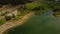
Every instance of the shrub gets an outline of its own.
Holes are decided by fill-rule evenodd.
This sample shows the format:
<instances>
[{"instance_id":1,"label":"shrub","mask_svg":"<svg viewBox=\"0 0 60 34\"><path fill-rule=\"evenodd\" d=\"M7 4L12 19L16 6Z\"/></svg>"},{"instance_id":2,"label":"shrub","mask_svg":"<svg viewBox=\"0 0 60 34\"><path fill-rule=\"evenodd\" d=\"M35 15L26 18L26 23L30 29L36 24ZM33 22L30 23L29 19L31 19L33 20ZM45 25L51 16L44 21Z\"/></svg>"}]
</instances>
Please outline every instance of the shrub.
<instances>
[{"instance_id":1,"label":"shrub","mask_svg":"<svg viewBox=\"0 0 60 34\"><path fill-rule=\"evenodd\" d=\"M12 17L10 16L5 16L6 21L8 21L12 19Z\"/></svg>"},{"instance_id":2,"label":"shrub","mask_svg":"<svg viewBox=\"0 0 60 34\"><path fill-rule=\"evenodd\" d=\"M40 10L40 6L34 8L31 10L35 11L36 10Z\"/></svg>"},{"instance_id":3,"label":"shrub","mask_svg":"<svg viewBox=\"0 0 60 34\"><path fill-rule=\"evenodd\" d=\"M15 16L16 15L12 14L12 17L15 18Z\"/></svg>"},{"instance_id":4,"label":"shrub","mask_svg":"<svg viewBox=\"0 0 60 34\"><path fill-rule=\"evenodd\" d=\"M1 13L1 16L3 16L9 13L9 11L5 11L7 12Z\"/></svg>"}]
</instances>

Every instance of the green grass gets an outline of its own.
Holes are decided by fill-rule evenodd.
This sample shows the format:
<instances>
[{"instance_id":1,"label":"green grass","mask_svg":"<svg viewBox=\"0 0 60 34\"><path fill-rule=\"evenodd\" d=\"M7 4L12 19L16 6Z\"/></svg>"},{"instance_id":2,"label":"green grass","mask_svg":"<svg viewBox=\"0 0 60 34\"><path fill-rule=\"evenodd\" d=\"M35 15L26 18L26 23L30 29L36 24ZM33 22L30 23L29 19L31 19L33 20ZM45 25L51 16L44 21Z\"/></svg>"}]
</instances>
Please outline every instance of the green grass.
<instances>
[{"instance_id":1,"label":"green grass","mask_svg":"<svg viewBox=\"0 0 60 34\"><path fill-rule=\"evenodd\" d=\"M41 6L39 7L44 8L44 10L40 9L39 11L37 10L38 13L40 10L40 14L42 12L43 13L54 8L55 6L59 11L56 12L60 13L60 3L59 2L55 2L47 1L39 1L37 0L37 2L29 3L28 3L23 7L26 7L26 10L25 10L22 8L19 9L19 11L22 11L22 15L23 14L28 11L30 11L36 7L37 7ZM23 12L24 11L26 12ZM55 12L55 14L56 14L56 13Z\"/></svg>"},{"instance_id":2,"label":"green grass","mask_svg":"<svg viewBox=\"0 0 60 34\"><path fill-rule=\"evenodd\" d=\"M48 8L48 5L47 4L39 3L29 3L31 4L26 4L27 9L32 9L39 6L44 8Z\"/></svg>"},{"instance_id":3,"label":"green grass","mask_svg":"<svg viewBox=\"0 0 60 34\"><path fill-rule=\"evenodd\" d=\"M25 7L30 10L34 8L39 6L39 4L37 3L32 3L30 4L26 4L26 6Z\"/></svg>"},{"instance_id":4,"label":"green grass","mask_svg":"<svg viewBox=\"0 0 60 34\"><path fill-rule=\"evenodd\" d=\"M1 19L0 21L0 25L4 24L6 21L5 19Z\"/></svg>"}]
</instances>

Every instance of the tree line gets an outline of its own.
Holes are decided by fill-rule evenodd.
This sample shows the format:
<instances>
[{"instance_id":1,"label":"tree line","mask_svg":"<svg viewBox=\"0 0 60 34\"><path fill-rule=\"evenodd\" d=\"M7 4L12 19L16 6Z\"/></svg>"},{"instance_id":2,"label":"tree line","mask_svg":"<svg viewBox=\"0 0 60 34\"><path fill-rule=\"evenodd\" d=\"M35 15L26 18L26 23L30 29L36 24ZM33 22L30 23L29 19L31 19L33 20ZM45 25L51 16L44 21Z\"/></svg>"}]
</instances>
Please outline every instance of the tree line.
<instances>
[{"instance_id":1,"label":"tree line","mask_svg":"<svg viewBox=\"0 0 60 34\"><path fill-rule=\"evenodd\" d=\"M24 4L28 1L33 1L31 0L0 0L0 5L12 4L13 5L20 4Z\"/></svg>"}]
</instances>

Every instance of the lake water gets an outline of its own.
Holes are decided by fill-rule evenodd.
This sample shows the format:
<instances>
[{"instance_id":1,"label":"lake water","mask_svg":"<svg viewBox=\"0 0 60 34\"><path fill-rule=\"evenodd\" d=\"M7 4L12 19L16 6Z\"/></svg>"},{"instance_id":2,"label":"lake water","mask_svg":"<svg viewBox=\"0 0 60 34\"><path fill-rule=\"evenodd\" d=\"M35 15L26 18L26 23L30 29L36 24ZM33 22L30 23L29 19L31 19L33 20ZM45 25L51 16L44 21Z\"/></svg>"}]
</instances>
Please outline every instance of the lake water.
<instances>
[{"instance_id":1,"label":"lake water","mask_svg":"<svg viewBox=\"0 0 60 34\"><path fill-rule=\"evenodd\" d=\"M49 11L39 16L37 15L32 15L32 16L29 20L25 22L26 23L21 26L19 26L11 30L9 30L7 34L60 34L60 18L55 17L51 14L54 12L51 11Z\"/></svg>"}]
</instances>

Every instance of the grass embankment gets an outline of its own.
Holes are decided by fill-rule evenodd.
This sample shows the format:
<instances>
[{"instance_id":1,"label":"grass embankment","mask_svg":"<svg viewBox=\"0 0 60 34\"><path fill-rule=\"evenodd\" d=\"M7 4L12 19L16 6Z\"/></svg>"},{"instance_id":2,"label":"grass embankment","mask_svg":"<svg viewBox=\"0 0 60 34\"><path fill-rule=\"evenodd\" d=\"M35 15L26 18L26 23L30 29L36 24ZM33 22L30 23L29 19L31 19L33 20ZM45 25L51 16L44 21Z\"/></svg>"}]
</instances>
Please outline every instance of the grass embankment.
<instances>
[{"instance_id":1,"label":"grass embankment","mask_svg":"<svg viewBox=\"0 0 60 34\"><path fill-rule=\"evenodd\" d=\"M22 6L16 10L18 10L18 15L16 16L15 17L13 20L17 20L22 18L22 17L30 12L34 11L36 15L39 15L43 13L48 11L49 10L53 9L55 7L59 10L53 13L56 15L57 13L57 15L60 14L60 9L59 11L60 7L60 3L56 2L51 2L41 1L43 2L40 1L38 2L28 3L23 6ZM4 24L4 20L3 19L0 23L2 23L3 22ZM11 19L11 21L12 21L12 20Z\"/></svg>"},{"instance_id":2,"label":"grass embankment","mask_svg":"<svg viewBox=\"0 0 60 34\"><path fill-rule=\"evenodd\" d=\"M45 12L50 9L49 7L51 6L47 6L49 5L42 2L40 3L34 2L32 3L28 3L23 6L21 6L21 7L17 9L19 13L17 14L19 15L15 16L16 17L12 20L9 21L11 21L20 19L25 15L30 12L34 11L36 15L39 15ZM3 22L4 24L4 20L3 19L0 23L2 23ZM6 13L3 14L3 15L4 16ZM36 8L37 8L37 9L36 10Z\"/></svg>"},{"instance_id":3,"label":"grass embankment","mask_svg":"<svg viewBox=\"0 0 60 34\"><path fill-rule=\"evenodd\" d=\"M43 6L46 8L54 10L52 9L56 8L58 10L53 13L55 15L60 15L60 2L56 2L50 1L37 1L40 3L45 4ZM45 7L45 5L46 5L46 6Z\"/></svg>"},{"instance_id":4,"label":"grass embankment","mask_svg":"<svg viewBox=\"0 0 60 34\"><path fill-rule=\"evenodd\" d=\"M47 4L36 2L33 3L27 4L24 6L28 9L26 10L33 11L34 11L36 15L39 15L45 12L46 12L52 8L48 8L51 7L47 5L49 4Z\"/></svg>"},{"instance_id":5,"label":"grass embankment","mask_svg":"<svg viewBox=\"0 0 60 34\"><path fill-rule=\"evenodd\" d=\"M36 10L38 11L35 10L37 14L39 14L40 12L40 14L45 12L49 10L53 10L54 8L59 9L57 11L52 14L55 15L60 15L60 2L56 2L50 1L36 1L38 2L28 4L27 7L27 8L31 10L32 9L36 7L40 6L40 10ZM43 8L43 9L42 10L42 8Z\"/></svg>"},{"instance_id":6,"label":"grass embankment","mask_svg":"<svg viewBox=\"0 0 60 34\"><path fill-rule=\"evenodd\" d=\"M5 16L11 13L10 11L5 11L3 14L1 10L0 14L1 12L0 16L4 16L4 18L0 19L0 25L1 25L8 21L12 21L13 22L20 19L25 15L29 13L28 11L23 9L23 7L22 9L21 7L17 9L17 15L13 17L13 15L5 18ZM9 20L6 20L7 19Z\"/></svg>"}]
</instances>

